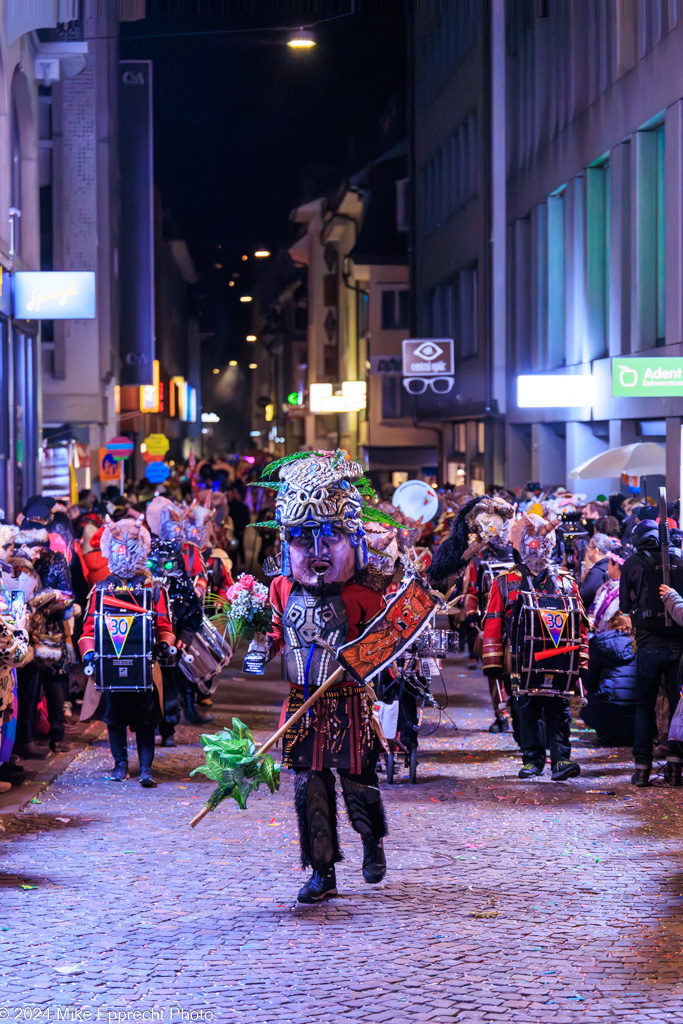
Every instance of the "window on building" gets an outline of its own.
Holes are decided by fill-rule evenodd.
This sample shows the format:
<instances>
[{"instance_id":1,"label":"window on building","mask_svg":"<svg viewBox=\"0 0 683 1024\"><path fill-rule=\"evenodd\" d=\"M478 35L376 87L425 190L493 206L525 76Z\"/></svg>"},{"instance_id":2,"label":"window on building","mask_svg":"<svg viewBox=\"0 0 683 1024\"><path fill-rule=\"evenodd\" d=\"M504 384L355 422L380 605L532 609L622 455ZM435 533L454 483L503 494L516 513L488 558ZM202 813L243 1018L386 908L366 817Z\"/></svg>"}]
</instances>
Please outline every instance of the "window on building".
<instances>
[{"instance_id":1,"label":"window on building","mask_svg":"<svg viewBox=\"0 0 683 1024\"><path fill-rule=\"evenodd\" d=\"M446 219L476 196L478 192L477 173L479 136L477 114L472 112L459 126L422 170L420 193L421 197L420 212L423 233L429 234L438 228Z\"/></svg>"},{"instance_id":2,"label":"window on building","mask_svg":"<svg viewBox=\"0 0 683 1024\"><path fill-rule=\"evenodd\" d=\"M634 139L635 151L635 164L633 242L635 249L634 308L635 314L632 326L632 350L637 351L665 344L666 331L665 312L665 190L664 164L665 150L665 125L661 123L636 132Z\"/></svg>"},{"instance_id":3,"label":"window on building","mask_svg":"<svg viewBox=\"0 0 683 1024\"><path fill-rule=\"evenodd\" d=\"M383 289L381 297L381 330L406 330L409 325L409 289Z\"/></svg>"},{"instance_id":4,"label":"window on building","mask_svg":"<svg viewBox=\"0 0 683 1024\"><path fill-rule=\"evenodd\" d=\"M610 166L608 161L586 168L585 181L585 232L587 348L583 357L593 360L605 356L609 348L609 247L610 225Z\"/></svg>"},{"instance_id":5,"label":"window on building","mask_svg":"<svg viewBox=\"0 0 683 1024\"><path fill-rule=\"evenodd\" d=\"M22 169L21 136L18 107L16 97L12 91L10 139L11 151L10 186L10 199L12 207L20 211L22 206ZM14 247L16 252L20 251L21 245L21 220L19 216L14 216Z\"/></svg>"}]
</instances>

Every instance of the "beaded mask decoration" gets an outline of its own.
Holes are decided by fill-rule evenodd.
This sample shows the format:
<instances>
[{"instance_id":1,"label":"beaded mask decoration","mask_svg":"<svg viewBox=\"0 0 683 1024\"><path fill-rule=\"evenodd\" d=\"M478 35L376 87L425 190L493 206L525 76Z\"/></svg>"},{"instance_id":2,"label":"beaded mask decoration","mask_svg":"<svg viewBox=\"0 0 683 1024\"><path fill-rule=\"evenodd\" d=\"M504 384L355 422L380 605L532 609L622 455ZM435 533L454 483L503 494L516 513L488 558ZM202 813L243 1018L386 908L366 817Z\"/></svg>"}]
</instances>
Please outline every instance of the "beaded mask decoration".
<instances>
[{"instance_id":1,"label":"beaded mask decoration","mask_svg":"<svg viewBox=\"0 0 683 1024\"><path fill-rule=\"evenodd\" d=\"M376 498L371 486L364 476L361 465L351 460L345 451L338 449L334 452L311 452L297 453L269 465L264 472L261 485L277 490L275 520L254 525L279 528L282 544L282 575L291 576L290 542L306 534L310 536L316 549L335 534L344 534L355 551L356 569L364 569L368 562L368 548L364 523L368 521L380 522L400 528L400 524L378 510L372 503ZM271 481L277 471L279 483Z\"/></svg>"}]
</instances>

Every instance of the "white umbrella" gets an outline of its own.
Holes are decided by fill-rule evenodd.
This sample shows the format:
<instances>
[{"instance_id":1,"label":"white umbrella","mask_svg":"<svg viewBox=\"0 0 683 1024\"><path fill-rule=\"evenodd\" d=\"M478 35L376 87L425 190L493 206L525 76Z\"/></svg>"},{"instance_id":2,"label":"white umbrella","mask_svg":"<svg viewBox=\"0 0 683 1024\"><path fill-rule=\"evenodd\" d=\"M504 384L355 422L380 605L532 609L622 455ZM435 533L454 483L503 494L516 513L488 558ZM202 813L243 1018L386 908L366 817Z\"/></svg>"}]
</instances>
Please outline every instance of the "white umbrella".
<instances>
[{"instance_id":1,"label":"white umbrella","mask_svg":"<svg viewBox=\"0 0 683 1024\"><path fill-rule=\"evenodd\" d=\"M623 474L634 476L665 475L666 469L666 455L664 446L651 442L638 442L611 449L589 459L570 472L569 477L584 479L617 477Z\"/></svg>"}]
</instances>

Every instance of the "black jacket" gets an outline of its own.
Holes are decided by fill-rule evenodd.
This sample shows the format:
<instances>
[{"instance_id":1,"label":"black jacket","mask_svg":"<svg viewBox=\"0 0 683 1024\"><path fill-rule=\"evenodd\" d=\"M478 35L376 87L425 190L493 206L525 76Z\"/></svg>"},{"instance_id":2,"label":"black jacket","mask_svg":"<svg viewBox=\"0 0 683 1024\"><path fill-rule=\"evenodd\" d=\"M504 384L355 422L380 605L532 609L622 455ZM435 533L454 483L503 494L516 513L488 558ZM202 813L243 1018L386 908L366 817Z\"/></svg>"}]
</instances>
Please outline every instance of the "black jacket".
<instances>
[{"instance_id":1,"label":"black jacket","mask_svg":"<svg viewBox=\"0 0 683 1024\"><path fill-rule=\"evenodd\" d=\"M585 683L587 693L594 693L603 700L625 708L634 707L636 702L635 690L636 686L636 656L635 643L630 635L614 630L594 634L589 643L589 663Z\"/></svg>"},{"instance_id":2,"label":"black jacket","mask_svg":"<svg viewBox=\"0 0 683 1024\"><path fill-rule=\"evenodd\" d=\"M622 568L620 583L620 610L631 616L639 643L655 638L677 646L683 646L683 629L675 624L667 625L665 621L664 606L659 595L659 587L663 581L661 552L655 535L643 540L637 547L636 553L627 558ZM683 561L679 550L671 546L669 550L671 569L671 587L683 596Z\"/></svg>"},{"instance_id":3,"label":"black jacket","mask_svg":"<svg viewBox=\"0 0 683 1024\"><path fill-rule=\"evenodd\" d=\"M608 577L609 557L604 557L592 566L587 573L580 587L580 595L585 609L588 611L594 600L598 590Z\"/></svg>"}]
</instances>

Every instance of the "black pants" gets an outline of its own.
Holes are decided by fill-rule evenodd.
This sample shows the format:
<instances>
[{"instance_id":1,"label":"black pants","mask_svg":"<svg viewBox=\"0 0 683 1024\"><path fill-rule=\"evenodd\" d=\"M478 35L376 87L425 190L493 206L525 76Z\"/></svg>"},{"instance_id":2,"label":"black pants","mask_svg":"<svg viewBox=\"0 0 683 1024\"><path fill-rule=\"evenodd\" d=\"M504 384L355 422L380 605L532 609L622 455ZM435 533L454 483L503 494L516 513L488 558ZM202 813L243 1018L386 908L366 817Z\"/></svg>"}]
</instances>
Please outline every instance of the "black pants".
<instances>
[{"instance_id":1,"label":"black pants","mask_svg":"<svg viewBox=\"0 0 683 1024\"><path fill-rule=\"evenodd\" d=\"M153 724L137 724L135 733L140 768L151 768L153 762L155 749L154 743L155 737L155 728ZM127 737L127 727L123 725L115 726L108 725L108 735L111 752L115 763L128 762Z\"/></svg>"},{"instance_id":2,"label":"black pants","mask_svg":"<svg viewBox=\"0 0 683 1024\"><path fill-rule=\"evenodd\" d=\"M312 866L314 870L325 873L342 859L338 838L335 782L331 768L316 772L309 768L296 768L295 773L295 805L298 818L302 869ZM363 840L372 838L381 840L388 832L376 772L366 772L361 775L351 773L345 769L337 769L350 823Z\"/></svg>"},{"instance_id":3,"label":"black pants","mask_svg":"<svg viewBox=\"0 0 683 1024\"><path fill-rule=\"evenodd\" d=\"M48 720L50 725L49 740L51 744L63 742L65 729L64 703L67 698L68 690L68 680L65 675L46 672L43 675L43 687L46 699Z\"/></svg>"},{"instance_id":4,"label":"black pants","mask_svg":"<svg viewBox=\"0 0 683 1024\"><path fill-rule=\"evenodd\" d=\"M651 767L653 758L653 741L657 732L655 708L661 682L664 690L669 702L669 721L673 715L679 699L678 678L678 668L683 652L683 648L662 641L658 643L649 640L643 645L637 642L637 658L635 730L633 750L634 762L637 767ZM683 749L679 743L670 743L667 761L683 761Z\"/></svg>"},{"instance_id":5,"label":"black pants","mask_svg":"<svg viewBox=\"0 0 683 1024\"><path fill-rule=\"evenodd\" d=\"M580 715L585 724L596 732L599 740L604 743L608 741L622 740L628 743L633 743L635 722L635 708L622 705L607 700L594 693L588 695L587 704L581 711Z\"/></svg>"},{"instance_id":6,"label":"black pants","mask_svg":"<svg viewBox=\"0 0 683 1024\"><path fill-rule=\"evenodd\" d=\"M520 735L520 743L524 764L533 764L540 768L544 768L546 761L546 748L550 753L551 765L555 765L560 761L569 760L571 755L570 735L571 721L571 710L568 702L561 698L529 696L521 694L516 698Z\"/></svg>"},{"instance_id":7,"label":"black pants","mask_svg":"<svg viewBox=\"0 0 683 1024\"><path fill-rule=\"evenodd\" d=\"M35 740L35 724L37 709L42 689L41 668L34 661L25 667L17 669L17 713L16 746L20 749Z\"/></svg>"}]
</instances>

